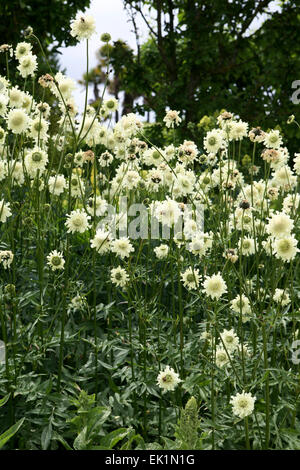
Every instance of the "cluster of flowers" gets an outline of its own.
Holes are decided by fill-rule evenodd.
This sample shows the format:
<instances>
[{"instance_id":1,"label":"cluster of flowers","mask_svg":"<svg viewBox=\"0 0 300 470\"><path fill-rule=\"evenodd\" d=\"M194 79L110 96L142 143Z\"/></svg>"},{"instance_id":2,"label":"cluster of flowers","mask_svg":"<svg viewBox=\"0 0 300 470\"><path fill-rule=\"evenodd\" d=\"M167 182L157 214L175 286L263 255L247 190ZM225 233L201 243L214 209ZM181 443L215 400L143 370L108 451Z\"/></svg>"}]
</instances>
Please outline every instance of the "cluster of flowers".
<instances>
[{"instance_id":1,"label":"cluster of flowers","mask_svg":"<svg viewBox=\"0 0 300 470\"><path fill-rule=\"evenodd\" d=\"M208 131L203 143L205 152L200 152L195 142L186 140L178 146L172 144L161 148L152 145L143 135L143 125L138 117L132 113L122 117L111 130L102 121L119 107L114 97L104 102L98 110L88 105L80 120L74 98L75 82L60 72L54 76L46 75L39 78L40 86L49 90L57 100L60 111L58 123L60 133L50 136L50 106L44 102L36 102L33 96L13 85L5 77L0 77L0 114L3 123L0 129L0 180L3 186L8 179L12 188L24 185L36 185L38 191L47 192L51 201L64 200L69 193L74 209L65 214L65 229L70 237L86 233L91 248L101 256L108 253L117 257L119 265L110 270L110 279L115 286L125 289L130 279L127 269L127 262L135 251L134 242L127 236L115 237L109 228L114 224L120 230L126 226L128 215L125 211L111 217L104 226L99 224L107 209L108 204L115 202L120 195L129 196L136 201L148 199L148 211L164 226L174 228L180 217L191 210L185 201L201 203L207 212L212 207L215 192L225 193L224 205L230 216L220 221L219 232L206 232L199 228L192 215L185 220L183 237L175 233L171 242L187 252L186 260L193 260L181 272L182 286L191 291L202 292L213 301L219 301L229 290L221 272L201 273L200 261L208 256L213 248L221 245L226 263L233 264L246 257L265 255L290 263L299 251L293 231L300 198L296 191L300 168L300 154L295 154L292 168L289 163L289 153L278 130L264 131L258 127L249 130L249 125L227 111L218 116L218 128ZM243 173L239 168L239 156L229 152L230 142L239 142L248 138L260 154L261 161L268 170L267 177L254 182L254 177L261 172L250 158L249 171L251 183L247 184ZM233 330L224 330L216 352L216 363L219 368L230 364L231 356L240 349L239 340ZM14 53L20 63L18 69L24 78L36 72L37 63L30 43L24 42L18 44ZM230 304L231 311L242 315L242 322L248 322L254 314L250 297L251 283L249 279L249 284ZM89 39L95 31L94 19L80 14L72 24L71 34L80 39ZM243 418L252 412L255 399L247 392L232 397L233 412ZM177 373L169 366L158 375L158 386L171 392L181 381ZM47 255L47 263L51 269L59 274L65 267L64 250L59 245ZM8 133L23 137L25 143L21 152L16 156L8 144ZM11 202L0 199L0 221L5 224L12 215ZM168 128L173 128L181 123L178 111L169 110L163 120ZM154 252L158 260L168 259L171 244L164 243L154 247ZM62 157L56 170L49 163L49 142ZM274 300L283 306L291 301L286 290L276 289ZM10 251L0 251L0 261L5 269L9 268L15 255ZM66 136L74 139L79 144L74 152L65 154ZM105 146L106 150L97 154L98 145ZM281 208L274 211L274 203Z\"/></svg>"}]
</instances>

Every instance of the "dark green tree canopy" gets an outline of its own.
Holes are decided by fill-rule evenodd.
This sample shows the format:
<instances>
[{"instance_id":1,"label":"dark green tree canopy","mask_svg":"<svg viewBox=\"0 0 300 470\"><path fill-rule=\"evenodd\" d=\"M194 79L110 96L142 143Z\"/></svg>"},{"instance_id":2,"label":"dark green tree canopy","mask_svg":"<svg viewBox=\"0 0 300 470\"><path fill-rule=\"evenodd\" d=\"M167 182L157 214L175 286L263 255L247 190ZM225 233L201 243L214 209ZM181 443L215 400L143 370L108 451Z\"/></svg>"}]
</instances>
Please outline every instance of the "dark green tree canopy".
<instances>
[{"instance_id":1,"label":"dark green tree canopy","mask_svg":"<svg viewBox=\"0 0 300 470\"><path fill-rule=\"evenodd\" d=\"M274 2L267 0L204 0L200 1L188 0L123 0L129 10L133 21L140 16L149 28L149 39L140 46L131 67L127 69L126 86L143 96L145 104L144 110L150 109L155 111L158 119L162 118L167 106L180 111L185 115L186 123L199 120L202 116L224 108L236 113L251 123L259 122L265 126L283 125L290 114L298 112L291 100L293 80L300 79L300 45L297 39L300 25L300 4L298 0L289 0L278 2L274 11ZM289 132L294 132L289 126Z\"/></svg>"},{"instance_id":2,"label":"dark green tree canopy","mask_svg":"<svg viewBox=\"0 0 300 470\"><path fill-rule=\"evenodd\" d=\"M64 45L68 46L76 43L76 39L69 34L69 30L70 20L76 15L77 11L83 10L90 5L90 0L50 0L46 1L36 0L0 0L0 15L2 19L0 25L1 43L14 44L20 40L20 35L21 31L26 29L27 26L31 26L36 34L44 44L53 47L54 43L58 47Z\"/></svg>"},{"instance_id":3,"label":"dark green tree canopy","mask_svg":"<svg viewBox=\"0 0 300 470\"><path fill-rule=\"evenodd\" d=\"M0 26L0 30L1 44L12 44L14 47L18 42L22 41L22 33L28 26L32 27L36 36L38 36L50 60L55 66L57 51L59 47L64 46L75 45L77 41L69 33L71 19L75 17L77 11L83 10L89 6L91 0L50 0L46 1L40 0L0 0L0 15L1 19ZM3 61L1 65L0 73L6 73ZM35 44L35 53L39 53L39 47Z\"/></svg>"}]
</instances>

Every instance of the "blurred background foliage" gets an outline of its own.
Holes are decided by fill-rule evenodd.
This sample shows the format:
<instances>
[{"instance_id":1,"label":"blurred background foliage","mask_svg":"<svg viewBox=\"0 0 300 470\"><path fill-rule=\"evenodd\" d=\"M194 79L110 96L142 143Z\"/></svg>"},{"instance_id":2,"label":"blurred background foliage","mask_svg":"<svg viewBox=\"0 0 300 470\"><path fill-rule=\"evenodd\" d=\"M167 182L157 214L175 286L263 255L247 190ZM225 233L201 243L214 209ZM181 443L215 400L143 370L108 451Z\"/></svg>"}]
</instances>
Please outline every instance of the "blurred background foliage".
<instances>
[{"instance_id":1,"label":"blurred background foliage","mask_svg":"<svg viewBox=\"0 0 300 470\"><path fill-rule=\"evenodd\" d=\"M297 106L291 102L292 82L300 78L300 44L298 38L300 23L300 0L271 1L267 0L142 0L122 0L136 36L137 47L134 51L122 38L98 49L98 65L90 71L88 79L93 88L95 106L100 98L109 59L111 72L108 86L109 92L123 103L115 117L117 121L122 113L137 112L150 121L157 122L148 128L155 143L160 144L165 137L161 123L166 108L177 109L185 119L179 137L201 141L203 133L215 125L215 112L225 108L238 115L252 125L261 125L265 130L276 125L290 142L290 151L299 151L300 133L295 126L288 126L286 122L289 115L297 113ZM5 20L0 23L1 42L16 45L20 40L20 32L30 25L40 39L54 70L59 68L58 47L75 44L76 40L68 34L70 21L78 11L87 9L91 0L51 0L44 2L37 0L0 0L0 14ZM143 20L147 26L149 34L145 41L141 42L136 20ZM5 74L5 62L1 60L0 73ZM40 74L49 70L45 70L41 67ZM39 53L35 44L35 53Z\"/></svg>"},{"instance_id":2,"label":"blurred background foliage","mask_svg":"<svg viewBox=\"0 0 300 470\"><path fill-rule=\"evenodd\" d=\"M1 44L10 44L15 47L17 43L24 40L22 34L28 26L32 27L35 34L40 40L49 62L54 70L58 70L64 66L59 63L59 47L66 46L75 45L77 41L69 33L71 19L75 17L77 11L86 9L90 4L90 0L0 0L0 16L2 20L0 23L0 30ZM39 75L49 72L48 68L40 52L40 48L35 41L31 41L33 46L33 52L39 56ZM0 60L0 75L6 75L6 71L5 60ZM17 68L12 65L10 72L11 77L14 83L18 80L18 76L12 76L13 72Z\"/></svg>"},{"instance_id":3,"label":"blurred background foliage","mask_svg":"<svg viewBox=\"0 0 300 470\"><path fill-rule=\"evenodd\" d=\"M124 92L123 113L138 112L149 118L151 112L155 113L157 123L161 121L167 107L180 111L185 118L181 138L195 138L195 131L204 129L202 117L205 116L205 131L214 125L214 114L216 110L228 109L253 125L259 124L266 129L277 125L292 143L293 151L299 151L300 134L294 126L288 126L286 122L289 115L296 112L297 108L291 101L292 82L300 78L300 44L297 39L300 26L300 2L291 0L277 2L266 0L200 0L123 0L137 38L137 52L133 51L126 43L120 40L113 43L110 48L99 49L99 64L88 77L96 92L95 99L99 98L98 87L103 81L109 55L114 75L109 84L111 93L117 98ZM141 44L136 25L138 16L148 25L149 38ZM161 127L155 125L157 142L163 138Z\"/></svg>"}]
</instances>

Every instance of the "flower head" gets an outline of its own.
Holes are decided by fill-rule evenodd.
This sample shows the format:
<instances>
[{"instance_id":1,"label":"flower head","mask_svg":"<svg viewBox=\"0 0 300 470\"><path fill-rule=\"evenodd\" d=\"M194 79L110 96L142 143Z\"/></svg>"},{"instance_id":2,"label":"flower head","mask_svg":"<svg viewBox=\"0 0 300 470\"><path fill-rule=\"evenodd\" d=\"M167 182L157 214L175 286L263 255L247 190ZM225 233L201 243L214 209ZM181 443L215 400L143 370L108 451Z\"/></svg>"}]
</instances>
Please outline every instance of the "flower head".
<instances>
[{"instance_id":1,"label":"flower head","mask_svg":"<svg viewBox=\"0 0 300 470\"><path fill-rule=\"evenodd\" d=\"M179 115L179 112L174 110L169 110L166 114L163 120L168 128L172 127L173 128L176 126L174 125L178 126L182 120Z\"/></svg>"},{"instance_id":2,"label":"flower head","mask_svg":"<svg viewBox=\"0 0 300 470\"><path fill-rule=\"evenodd\" d=\"M119 266L116 268L111 269L111 282L117 286L121 287L125 287L129 280L129 277L125 269L124 269L120 266Z\"/></svg>"},{"instance_id":3,"label":"flower head","mask_svg":"<svg viewBox=\"0 0 300 470\"><path fill-rule=\"evenodd\" d=\"M222 333L220 334L222 341L222 345L223 343L225 347L228 352L233 352L238 348L239 344L239 340L236 334L233 329L229 330L224 329Z\"/></svg>"},{"instance_id":4,"label":"flower head","mask_svg":"<svg viewBox=\"0 0 300 470\"><path fill-rule=\"evenodd\" d=\"M274 243L274 248L275 256L280 259L281 259L285 262L289 262L291 260L295 258L296 254L300 251L297 247L297 240L292 236L287 236L289 237L285 237L275 240Z\"/></svg>"},{"instance_id":5,"label":"flower head","mask_svg":"<svg viewBox=\"0 0 300 470\"><path fill-rule=\"evenodd\" d=\"M213 299L219 299L226 291L227 293L227 287L225 282L220 273L210 276L206 276L206 278L203 284L204 289L205 293Z\"/></svg>"},{"instance_id":6,"label":"flower head","mask_svg":"<svg viewBox=\"0 0 300 470\"><path fill-rule=\"evenodd\" d=\"M176 373L173 368L166 366L165 370L160 372L157 378L157 384L158 384L160 388L162 388L164 392L169 391L173 391L182 380L179 378L179 374Z\"/></svg>"},{"instance_id":7,"label":"flower head","mask_svg":"<svg viewBox=\"0 0 300 470\"><path fill-rule=\"evenodd\" d=\"M169 252L169 249L168 245L164 244L162 244L155 248L154 247L154 251L158 259L162 259L167 257Z\"/></svg>"},{"instance_id":8,"label":"flower head","mask_svg":"<svg viewBox=\"0 0 300 470\"><path fill-rule=\"evenodd\" d=\"M6 219L12 215L12 213L10 209L10 203L5 203L3 199L1 200L0 201L0 220L2 223L6 222Z\"/></svg>"},{"instance_id":9,"label":"flower head","mask_svg":"<svg viewBox=\"0 0 300 470\"><path fill-rule=\"evenodd\" d=\"M277 238L281 238L290 235L292 228L293 230L294 223L292 219L286 213L282 212L281 213L277 213L272 216L269 220L269 222L266 227L266 231L273 237Z\"/></svg>"},{"instance_id":10,"label":"flower head","mask_svg":"<svg viewBox=\"0 0 300 470\"><path fill-rule=\"evenodd\" d=\"M130 256L130 253L134 251L134 249L130 241L127 237L122 237L119 239L113 240L111 243L111 251L115 253L123 259Z\"/></svg>"},{"instance_id":11,"label":"flower head","mask_svg":"<svg viewBox=\"0 0 300 470\"><path fill-rule=\"evenodd\" d=\"M78 38L79 40L86 39L90 39L91 37L95 32L96 27L94 18L90 15L81 14L77 14L76 19L71 22L71 32L70 34L74 37Z\"/></svg>"},{"instance_id":12,"label":"flower head","mask_svg":"<svg viewBox=\"0 0 300 470\"><path fill-rule=\"evenodd\" d=\"M83 233L89 228L90 228L89 222L90 216L87 215L83 209L76 209L71 212L71 213L67 215L67 220L65 223L66 227L67 226L69 234L70 233L74 233L76 232Z\"/></svg>"},{"instance_id":13,"label":"flower head","mask_svg":"<svg viewBox=\"0 0 300 470\"><path fill-rule=\"evenodd\" d=\"M21 109L12 109L8 114L7 119L7 123L8 129L10 129L13 133L17 134L21 134L21 133L26 131L29 125L30 121L29 117L26 113L26 112Z\"/></svg>"},{"instance_id":14,"label":"flower head","mask_svg":"<svg viewBox=\"0 0 300 470\"><path fill-rule=\"evenodd\" d=\"M64 267L65 261L62 253L57 251L58 250L52 250L47 257L48 262L47 263L51 268L53 271L58 270L62 270Z\"/></svg>"},{"instance_id":15,"label":"flower head","mask_svg":"<svg viewBox=\"0 0 300 470\"><path fill-rule=\"evenodd\" d=\"M256 398L251 395L251 393L247 393L243 391L242 393L238 393L234 396L231 397L230 404L232 404L233 408L233 413L240 418L244 418L248 416L252 413L254 409L254 405Z\"/></svg>"},{"instance_id":16,"label":"flower head","mask_svg":"<svg viewBox=\"0 0 300 470\"><path fill-rule=\"evenodd\" d=\"M13 260L14 256L14 255L11 251L5 250L7 251L0 251L0 263L2 263L4 268L5 269L9 268Z\"/></svg>"},{"instance_id":17,"label":"flower head","mask_svg":"<svg viewBox=\"0 0 300 470\"><path fill-rule=\"evenodd\" d=\"M94 237L91 241L91 247L96 249L96 250L99 254L103 254L109 251L110 249L110 245L111 237L109 232L101 229L98 229Z\"/></svg>"},{"instance_id":18,"label":"flower head","mask_svg":"<svg viewBox=\"0 0 300 470\"><path fill-rule=\"evenodd\" d=\"M189 289L195 289L199 286L199 282L200 278L199 271L198 269L194 269L190 266L185 272L181 274L181 279L183 282L184 286L188 288Z\"/></svg>"}]
</instances>

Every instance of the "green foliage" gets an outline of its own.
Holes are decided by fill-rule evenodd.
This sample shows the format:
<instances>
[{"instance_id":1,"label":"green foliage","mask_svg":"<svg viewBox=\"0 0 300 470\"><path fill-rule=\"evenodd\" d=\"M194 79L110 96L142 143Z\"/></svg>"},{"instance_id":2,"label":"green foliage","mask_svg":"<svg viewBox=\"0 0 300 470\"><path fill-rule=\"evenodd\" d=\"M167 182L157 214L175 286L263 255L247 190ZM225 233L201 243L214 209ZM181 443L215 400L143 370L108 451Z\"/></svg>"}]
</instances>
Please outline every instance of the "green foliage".
<instances>
[{"instance_id":1,"label":"green foliage","mask_svg":"<svg viewBox=\"0 0 300 470\"><path fill-rule=\"evenodd\" d=\"M205 114L209 115L217 109L227 108L251 124L258 120L264 127L274 126L274 122L280 124L287 136L296 139L293 150L298 150L300 135L299 130L288 128L286 122L289 115L297 111L290 99L293 91L291 87L293 81L300 78L300 50L297 38L300 22L300 3L293 0L281 2L275 11L270 0L232 1L222 0L198 2L192 2L188 0L151 1L124 0L124 5L131 8L131 16L147 22L150 37L139 48L138 53L127 58L118 57L119 70L124 64L122 75L115 71L120 89L143 96L144 103L132 109L146 114L149 110L155 111L158 121L162 120L166 107L180 111L185 116L186 124L183 135L192 137L186 125L191 121L199 121ZM149 8L154 21L146 14ZM253 26L260 20L259 27L255 30Z\"/></svg>"},{"instance_id":2,"label":"green foliage","mask_svg":"<svg viewBox=\"0 0 300 470\"><path fill-rule=\"evenodd\" d=\"M16 434L22 425L25 419L26 418L22 418L7 430L4 433L0 434L0 449L2 449L5 444ZM10 394L8 394L1 399L0 400L0 407L4 406L8 401L10 397Z\"/></svg>"},{"instance_id":3,"label":"green foliage","mask_svg":"<svg viewBox=\"0 0 300 470\"><path fill-rule=\"evenodd\" d=\"M0 436L0 449L16 434L22 425L24 421L25 418L22 418L12 426L6 431L2 434Z\"/></svg>"},{"instance_id":4,"label":"green foliage","mask_svg":"<svg viewBox=\"0 0 300 470\"><path fill-rule=\"evenodd\" d=\"M195 397L191 397L188 401L185 407L181 412L181 416L175 432L176 441L175 442L176 449L183 450L192 450L201 449L201 440L198 434L198 430L200 426L200 421L198 417L198 409L197 402Z\"/></svg>"},{"instance_id":5,"label":"green foliage","mask_svg":"<svg viewBox=\"0 0 300 470\"><path fill-rule=\"evenodd\" d=\"M203 450L205 445L204 443L206 438L208 437L208 433L200 430L200 425L201 421L198 416L199 413L196 399L192 396L187 402L184 408L182 408L180 418L175 428L174 437L175 439L173 440L165 436L162 437L162 444L156 442L146 443L142 439L138 444L138 448L150 450L158 449L169 450Z\"/></svg>"},{"instance_id":6,"label":"green foliage","mask_svg":"<svg viewBox=\"0 0 300 470\"><path fill-rule=\"evenodd\" d=\"M74 0L70 1L60 0L53 0L49 3L41 0L0 0L0 16L2 19L0 26L0 30L1 44L11 44L14 48L19 41L22 33L29 25L33 28L35 34L39 39L50 61L56 70L58 69L58 60L57 55L59 47L72 45L76 45L76 39L69 34L70 22L75 16L77 11L84 10L90 5L90 0ZM1 59L0 66L0 74L5 75L6 72L4 63ZM40 66L40 74L47 72L46 67L41 61ZM34 53L39 53L38 45L34 43Z\"/></svg>"}]
</instances>

